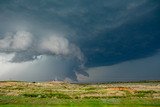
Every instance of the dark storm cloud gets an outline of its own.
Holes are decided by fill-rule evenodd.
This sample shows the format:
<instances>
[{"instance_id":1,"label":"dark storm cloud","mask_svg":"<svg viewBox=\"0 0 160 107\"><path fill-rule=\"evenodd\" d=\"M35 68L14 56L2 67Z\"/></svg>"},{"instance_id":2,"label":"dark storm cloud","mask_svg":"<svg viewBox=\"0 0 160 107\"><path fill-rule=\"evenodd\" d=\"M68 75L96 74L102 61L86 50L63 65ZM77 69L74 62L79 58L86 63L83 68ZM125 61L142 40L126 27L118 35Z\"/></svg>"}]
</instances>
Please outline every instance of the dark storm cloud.
<instances>
[{"instance_id":1,"label":"dark storm cloud","mask_svg":"<svg viewBox=\"0 0 160 107\"><path fill-rule=\"evenodd\" d=\"M89 68L87 72L89 73L90 77L88 78L82 77L84 76L79 77L81 82L93 82L97 83L98 82L115 81L134 81L154 80L159 80L160 78L160 71L159 73L160 67L159 68L160 60L160 54L159 51L156 55L145 58L143 58L136 60L128 61L121 63L110 66L105 66L95 67Z\"/></svg>"},{"instance_id":2,"label":"dark storm cloud","mask_svg":"<svg viewBox=\"0 0 160 107\"><path fill-rule=\"evenodd\" d=\"M158 15L160 8L159 1L151 0L98 0L52 0L6 0L4 1L0 1L0 23L1 21L0 30L0 52L8 54L9 53L15 53L14 57L9 61L13 63L17 62L19 63L36 60L40 55L54 56L63 57L68 60L69 58L71 64L73 64L67 72L66 77L76 78L76 72L82 74L89 75L83 71L85 67L92 67L106 65L111 65L119 63L125 61L130 60L137 59L150 56L157 52L160 47L160 30L159 32L160 24L160 15Z\"/></svg>"}]
</instances>

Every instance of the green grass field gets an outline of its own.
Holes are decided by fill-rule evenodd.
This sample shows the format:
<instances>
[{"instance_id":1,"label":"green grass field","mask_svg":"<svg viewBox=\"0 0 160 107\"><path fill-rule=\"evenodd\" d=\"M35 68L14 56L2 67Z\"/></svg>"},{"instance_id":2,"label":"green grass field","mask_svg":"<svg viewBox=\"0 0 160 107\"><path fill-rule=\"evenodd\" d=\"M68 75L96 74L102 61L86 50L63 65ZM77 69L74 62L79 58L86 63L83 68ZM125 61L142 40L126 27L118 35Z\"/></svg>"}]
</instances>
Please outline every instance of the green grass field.
<instances>
[{"instance_id":1,"label":"green grass field","mask_svg":"<svg viewBox=\"0 0 160 107\"><path fill-rule=\"evenodd\" d=\"M63 107L76 107L78 106L83 107L81 106L90 107L142 107L146 106L149 107L160 106L160 82L148 82L142 83L144 82L136 83L122 83L90 84L73 84L62 82L39 82L35 83L27 82L2 81L1 81L0 84L0 107L50 107L54 106Z\"/></svg>"}]
</instances>

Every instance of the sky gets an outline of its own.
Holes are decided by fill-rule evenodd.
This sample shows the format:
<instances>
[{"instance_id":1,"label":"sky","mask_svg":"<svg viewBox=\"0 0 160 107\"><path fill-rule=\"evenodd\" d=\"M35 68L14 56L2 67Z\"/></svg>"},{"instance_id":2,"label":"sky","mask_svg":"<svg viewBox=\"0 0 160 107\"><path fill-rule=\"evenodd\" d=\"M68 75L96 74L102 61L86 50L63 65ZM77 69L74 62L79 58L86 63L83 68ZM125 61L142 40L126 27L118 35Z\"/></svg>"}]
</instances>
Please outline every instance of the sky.
<instances>
[{"instance_id":1,"label":"sky","mask_svg":"<svg viewBox=\"0 0 160 107\"><path fill-rule=\"evenodd\" d=\"M120 81L129 81L152 80L160 80L160 5L160 0L77 0L5 0L1 0L0 3L0 74L0 81L7 80L34 81L51 81L55 80L77 82L97 82Z\"/></svg>"}]
</instances>

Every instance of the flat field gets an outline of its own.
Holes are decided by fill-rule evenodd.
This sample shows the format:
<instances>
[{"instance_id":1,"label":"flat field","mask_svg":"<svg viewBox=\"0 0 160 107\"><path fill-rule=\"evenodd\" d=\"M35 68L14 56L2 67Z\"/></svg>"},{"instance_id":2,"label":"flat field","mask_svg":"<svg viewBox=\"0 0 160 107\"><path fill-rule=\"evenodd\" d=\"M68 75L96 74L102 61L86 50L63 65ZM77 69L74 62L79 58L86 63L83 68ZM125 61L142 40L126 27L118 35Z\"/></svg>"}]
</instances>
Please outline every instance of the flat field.
<instances>
[{"instance_id":1,"label":"flat field","mask_svg":"<svg viewBox=\"0 0 160 107\"><path fill-rule=\"evenodd\" d=\"M83 107L81 106L90 107L145 107L143 106L152 107L160 107L160 81L140 82L113 83L95 84L74 84L63 82L30 82L10 81L1 81L0 84L0 107L50 107L54 106L59 107L78 107L76 106Z\"/></svg>"}]
</instances>

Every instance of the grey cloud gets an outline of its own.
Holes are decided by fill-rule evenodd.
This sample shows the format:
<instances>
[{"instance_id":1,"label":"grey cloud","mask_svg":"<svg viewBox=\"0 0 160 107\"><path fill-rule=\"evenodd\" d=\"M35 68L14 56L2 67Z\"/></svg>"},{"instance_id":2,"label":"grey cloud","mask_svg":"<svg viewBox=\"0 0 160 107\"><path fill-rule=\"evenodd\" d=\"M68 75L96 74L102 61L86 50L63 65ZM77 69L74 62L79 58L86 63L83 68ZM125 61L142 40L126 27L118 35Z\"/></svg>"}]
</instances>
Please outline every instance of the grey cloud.
<instances>
[{"instance_id":1,"label":"grey cloud","mask_svg":"<svg viewBox=\"0 0 160 107\"><path fill-rule=\"evenodd\" d=\"M12 35L12 32L8 37L8 35L3 38L4 39L0 39L0 51L3 52L16 52L17 54L16 53L17 58L12 58L16 60L12 60L13 62L15 61L15 63L17 59L18 57L20 62L21 58L24 62L24 59L29 58L29 59L33 59L35 58L30 58L34 56L46 54L47 55L58 55L67 56L71 56L75 58L80 61L83 61L83 54L79 48L75 45L69 42L66 38L59 36L54 35L54 34L50 36L46 36L35 40L35 39L30 32L23 31L19 31ZM34 44L33 42L34 40Z\"/></svg>"},{"instance_id":2,"label":"grey cloud","mask_svg":"<svg viewBox=\"0 0 160 107\"><path fill-rule=\"evenodd\" d=\"M18 31L15 33L9 33L9 35L5 36L3 37L5 38L0 39L0 52L8 54L9 53L15 53L14 57L8 62L15 63L22 63L24 62L38 60L36 59L40 58L39 56L43 55L52 56L56 56L64 58L63 60L68 60L72 59L72 60L74 63L72 67L69 69L71 70L69 74L71 75L69 76L68 74L67 77L71 77L71 79L76 80L76 76L75 73L78 72L87 76L88 76L87 73L84 72L84 63L85 63L83 54L79 48L75 44L71 43L65 38L61 36L54 35L42 37L38 39L36 38L35 40L35 36L32 33L24 31ZM64 77L63 79L65 79Z\"/></svg>"}]
</instances>

